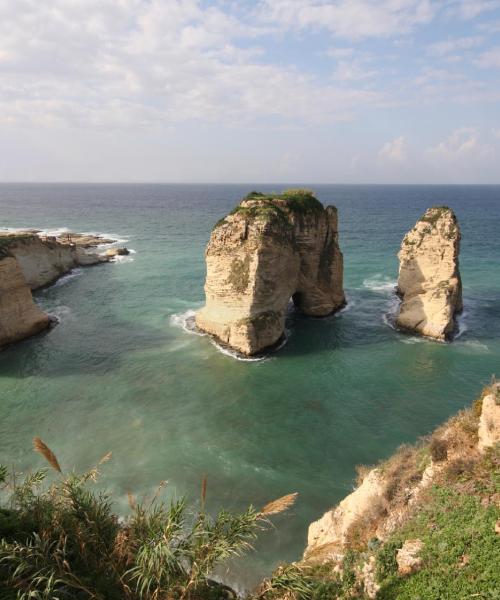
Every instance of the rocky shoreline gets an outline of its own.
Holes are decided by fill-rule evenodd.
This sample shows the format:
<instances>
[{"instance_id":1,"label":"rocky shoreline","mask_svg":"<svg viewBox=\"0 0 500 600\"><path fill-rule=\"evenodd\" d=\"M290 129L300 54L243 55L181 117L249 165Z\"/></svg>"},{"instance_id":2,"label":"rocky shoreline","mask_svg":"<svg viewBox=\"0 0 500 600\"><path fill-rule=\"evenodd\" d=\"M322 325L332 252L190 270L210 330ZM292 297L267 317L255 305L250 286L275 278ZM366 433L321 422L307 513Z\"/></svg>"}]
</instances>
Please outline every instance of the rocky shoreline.
<instances>
[{"instance_id":1,"label":"rocky shoreline","mask_svg":"<svg viewBox=\"0 0 500 600\"><path fill-rule=\"evenodd\" d=\"M51 326L53 319L41 310L33 300L32 291L50 285L76 267L94 265L108 262L118 255L128 253L127 248L113 248L104 253L90 251L106 245L115 244L117 240L96 235L75 233L65 233L58 236L49 236L36 229L11 231L7 230L0 232L0 347L14 343L41 332Z\"/></svg>"}]
</instances>

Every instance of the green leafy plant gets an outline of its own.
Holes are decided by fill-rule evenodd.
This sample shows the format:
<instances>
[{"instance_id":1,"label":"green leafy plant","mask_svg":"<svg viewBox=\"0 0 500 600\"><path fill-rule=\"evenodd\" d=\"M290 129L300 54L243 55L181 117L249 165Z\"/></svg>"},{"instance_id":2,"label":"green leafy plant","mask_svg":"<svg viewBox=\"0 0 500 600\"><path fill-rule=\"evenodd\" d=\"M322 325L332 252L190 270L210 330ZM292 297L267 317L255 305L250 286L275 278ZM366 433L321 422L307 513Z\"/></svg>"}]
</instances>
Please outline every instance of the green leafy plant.
<instances>
[{"instance_id":1,"label":"green leafy plant","mask_svg":"<svg viewBox=\"0 0 500 600\"><path fill-rule=\"evenodd\" d=\"M35 437L34 446L57 474L56 482L46 484L47 470L39 470L20 479L16 474L9 477L6 468L0 468L0 479L4 492L8 492L8 500L0 512L0 594L14 591L18 600L39 599L49 600L70 598L104 600L127 599L161 600L209 600L235 597L230 589L210 579L211 572L228 559L248 551L258 532L268 525L270 516L286 510L295 502L296 494L287 495L257 510L251 507L239 515L222 509L213 517L204 510L208 482L203 479L201 509L195 510L183 498L167 502L161 501L162 482L153 498L138 502L130 495L130 515L123 519L113 513L109 494L94 491L90 486L99 478L101 465L110 460L111 454L106 455L94 468L81 475L63 473L56 456L43 441Z\"/></svg>"}]
</instances>

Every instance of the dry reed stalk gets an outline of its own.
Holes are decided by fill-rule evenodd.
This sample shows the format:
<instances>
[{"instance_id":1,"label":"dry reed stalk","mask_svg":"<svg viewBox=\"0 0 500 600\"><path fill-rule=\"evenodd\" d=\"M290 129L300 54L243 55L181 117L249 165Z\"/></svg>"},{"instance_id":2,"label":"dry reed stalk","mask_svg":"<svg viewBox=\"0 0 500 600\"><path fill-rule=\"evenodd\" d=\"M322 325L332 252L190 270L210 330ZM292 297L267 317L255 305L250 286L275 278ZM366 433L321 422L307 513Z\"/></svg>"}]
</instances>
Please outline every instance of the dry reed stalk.
<instances>
[{"instance_id":1,"label":"dry reed stalk","mask_svg":"<svg viewBox=\"0 0 500 600\"><path fill-rule=\"evenodd\" d=\"M295 503L298 493L291 493L266 504L261 510L259 514L262 516L267 516L277 514L283 512L289 508Z\"/></svg>"},{"instance_id":2,"label":"dry reed stalk","mask_svg":"<svg viewBox=\"0 0 500 600\"><path fill-rule=\"evenodd\" d=\"M112 457L112 453L111 451L109 452L103 456L97 464L97 466L99 466L109 461Z\"/></svg>"},{"instance_id":3,"label":"dry reed stalk","mask_svg":"<svg viewBox=\"0 0 500 600\"><path fill-rule=\"evenodd\" d=\"M206 497L207 489L207 475L204 475L202 479L201 494L201 502L202 510L204 510Z\"/></svg>"},{"instance_id":4,"label":"dry reed stalk","mask_svg":"<svg viewBox=\"0 0 500 600\"><path fill-rule=\"evenodd\" d=\"M52 467L55 470L62 474L62 471L58 461L54 453L50 449L38 436L33 439L33 446L34 450L43 456Z\"/></svg>"}]
</instances>

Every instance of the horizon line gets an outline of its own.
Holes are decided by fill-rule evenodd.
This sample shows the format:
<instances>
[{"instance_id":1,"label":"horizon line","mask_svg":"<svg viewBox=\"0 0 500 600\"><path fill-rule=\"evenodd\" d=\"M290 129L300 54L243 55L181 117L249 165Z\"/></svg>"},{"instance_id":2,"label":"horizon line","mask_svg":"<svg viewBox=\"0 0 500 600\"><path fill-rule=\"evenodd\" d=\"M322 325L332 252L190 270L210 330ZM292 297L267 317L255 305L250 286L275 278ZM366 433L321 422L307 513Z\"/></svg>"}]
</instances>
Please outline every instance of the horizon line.
<instances>
[{"instance_id":1,"label":"horizon line","mask_svg":"<svg viewBox=\"0 0 500 600\"><path fill-rule=\"evenodd\" d=\"M289 182L284 181L278 182L255 181L239 182L208 182L198 181L194 182L178 181L83 181L71 180L67 181L63 180L45 181L28 181L14 180L12 181L0 181L0 185L187 185L197 185L214 186L218 185L245 186L316 186L428 186L500 186L500 182L486 182L482 183L472 182L405 182L394 183L396 182Z\"/></svg>"}]
</instances>

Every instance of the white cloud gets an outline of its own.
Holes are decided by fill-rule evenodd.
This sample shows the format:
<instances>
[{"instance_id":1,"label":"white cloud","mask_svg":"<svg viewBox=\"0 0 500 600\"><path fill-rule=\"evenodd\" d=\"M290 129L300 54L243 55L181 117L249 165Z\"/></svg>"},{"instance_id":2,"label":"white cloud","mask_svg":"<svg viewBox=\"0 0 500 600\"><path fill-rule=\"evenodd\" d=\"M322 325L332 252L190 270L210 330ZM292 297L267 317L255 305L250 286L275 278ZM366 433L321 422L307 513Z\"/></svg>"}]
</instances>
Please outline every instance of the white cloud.
<instances>
[{"instance_id":1,"label":"white cloud","mask_svg":"<svg viewBox=\"0 0 500 600\"><path fill-rule=\"evenodd\" d=\"M382 37L409 31L416 26L427 23L433 19L436 10L431 0L379 0L375 2L371 0L337 0L333 1L319 0L262 0L260 6L260 16L264 21L277 23L286 29L321 28L327 29L339 36L349 38Z\"/></svg>"},{"instance_id":2,"label":"white cloud","mask_svg":"<svg viewBox=\"0 0 500 600\"><path fill-rule=\"evenodd\" d=\"M494 154L494 148L480 142L478 129L470 127L463 127L455 130L447 139L428 149L429 156L449 162L455 162L464 159L482 159L490 157Z\"/></svg>"},{"instance_id":3,"label":"white cloud","mask_svg":"<svg viewBox=\"0 0 500 600\"><path fill-rule=\"evenodd\" d=\"M433 55L439 56L443 56L463 50L467 50L475 47L481 44L483 40L483 38L479 36L471 36L467 37L463 37L445 40L431 44L428 48L428 52Z\"/></svg>"},{"instance_id":4,"label":"white cloud","mask_svg":"<svg viewBox=\"0 0 500 600\"><path fill-rule=\"evenodd\" d=\"M480 67L486 69L500 69L500 46L492 48L485 52L480 55L475 62Z\"/></svg>"},{"instance_id":5,"label":"white cloud","mask_svg":"<svg viewBox=\"0 0 500 600\"><path fill-rule=\"evenodd\" d=\"M407 156L407 145L404 136L399 137L389 141L383 145L379 151L379 156L388 160L401 163L406 160Z\"/></svg>"},{"instance_id":6,"label":"white cloud","mask_svg":"<svg viewBox=\"0 0 500 600\"><path fill-rule=\"evenodd\" d=\"M466 20L472 19L485 12L494 10L500 6L499 0L454 0L452 3L452 13L455 14Z\"/></svg>"},{"instance_id":7,"label":"white cloud","mask_svg":"<svg viewBox=\"0 0 500 600\"><path fill-rule=\"evenodd\" d=\"M51 0L50 4L31 0L0 0L0 121L50 125L70 124L78 126L113 127L162 125L190 120L207 121L222 119L228 124L262 118L297 119L306 121L343 120L351 116L358 106L376 101L378 94L353 87L339 87L299 72L295 68L258 61L261 50L257 47L238 48L239 39L251 40L268 31L265 27L244 23L216 7L204 8L199 0L119 0Z\"/></svg>"}]
</instances>

